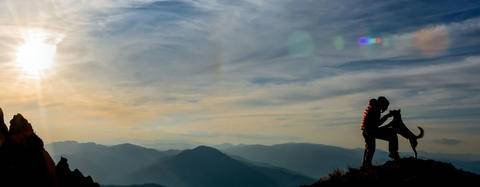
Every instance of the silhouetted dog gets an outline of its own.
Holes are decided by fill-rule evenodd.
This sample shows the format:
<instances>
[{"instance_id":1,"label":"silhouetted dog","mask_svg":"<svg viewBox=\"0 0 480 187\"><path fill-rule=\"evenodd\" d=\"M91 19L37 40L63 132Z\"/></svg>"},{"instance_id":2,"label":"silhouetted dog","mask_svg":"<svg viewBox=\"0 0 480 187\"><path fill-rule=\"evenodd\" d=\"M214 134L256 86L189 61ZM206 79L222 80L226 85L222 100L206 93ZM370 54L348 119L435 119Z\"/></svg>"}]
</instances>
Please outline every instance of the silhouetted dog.
<instances>
[{"instance_id":1,"label":"silhouetted dog","mask_svg":"<svg viewBox=\"0 0 480 187\"><path fill-rule=\"evenodd\" d=\"M417 138L418 140L424 136L424 132L423 128L419 127L420 133L419 135L416 135L409 130L404 123L401 116L401 112L400 109L398 110L392 110L390 111L393 117L393 120L387 125L392 126L392 127L397 133L409 140L411 146L414 152L415 158L417 158L417 153L416 148L418 144Z\"/></svg>"}]
</instances>

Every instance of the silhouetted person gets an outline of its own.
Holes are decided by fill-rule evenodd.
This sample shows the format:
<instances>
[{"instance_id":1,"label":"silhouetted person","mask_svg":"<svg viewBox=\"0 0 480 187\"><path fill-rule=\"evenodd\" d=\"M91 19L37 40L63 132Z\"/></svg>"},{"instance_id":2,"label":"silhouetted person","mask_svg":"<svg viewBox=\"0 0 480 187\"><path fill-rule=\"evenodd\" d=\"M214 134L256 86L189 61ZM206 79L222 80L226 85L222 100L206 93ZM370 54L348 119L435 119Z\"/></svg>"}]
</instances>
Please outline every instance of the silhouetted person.
<instances>
[{"instance_id":1,"label":"silhouetted person","mask_svg":"<svg viewBox=\"0 0 480 187\"><path fill-rule=\"evenodd\" d=\"M391 128L383 126L379 127L389 118L393 116L390 113L381 117L381 113L385 112L388 108L390 102L383 96L381 96L376 99L371 99L368 105L363 113L362 124L362 134L365 140L365 148L362 167L368 167L372 165L372 161L376 147L376 139L381 139L389 142L389 157L395 160L399 159L398 148L398 140L396 132Z\"/></svg>"}]
</instances>

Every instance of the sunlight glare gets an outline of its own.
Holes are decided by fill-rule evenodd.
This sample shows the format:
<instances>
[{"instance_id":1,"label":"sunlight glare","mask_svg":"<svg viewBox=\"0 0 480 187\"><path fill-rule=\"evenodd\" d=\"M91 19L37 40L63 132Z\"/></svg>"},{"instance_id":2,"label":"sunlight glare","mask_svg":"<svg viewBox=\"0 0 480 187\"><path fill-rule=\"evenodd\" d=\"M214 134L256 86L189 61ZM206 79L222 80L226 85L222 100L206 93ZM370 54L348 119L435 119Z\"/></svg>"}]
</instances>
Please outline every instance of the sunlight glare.
<instances>
[{"instance_id":1,"label":"sunlight glare","mask_svg":"<svg viewBox=\"0 0 480 187\"><path fill-rule=\"evenodd\" d=\"M24 72L27 75L35 77L39 77L43 72L51 67L54 63L57 47L55 43L48 41L47 33L44 31L39 30L35 31L29 31L24 34L23 39L23 43L18 46L16 50L16 63Z\"/></svg>"}]
</instances>

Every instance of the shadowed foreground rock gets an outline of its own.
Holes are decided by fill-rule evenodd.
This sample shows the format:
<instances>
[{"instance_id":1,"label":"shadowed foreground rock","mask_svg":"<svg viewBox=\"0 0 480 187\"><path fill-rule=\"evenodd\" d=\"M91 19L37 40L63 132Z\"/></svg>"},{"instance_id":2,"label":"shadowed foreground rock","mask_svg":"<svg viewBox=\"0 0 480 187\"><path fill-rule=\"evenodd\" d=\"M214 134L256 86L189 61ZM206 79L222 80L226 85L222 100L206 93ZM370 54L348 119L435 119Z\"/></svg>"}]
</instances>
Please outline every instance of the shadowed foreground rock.
<instances>
[{"instance_id":1,"label":"shadowed foreground rock","mask_svg":"<svg viewBox=\"0 0 480 187\"><path fill-rule=\"evenodd\" d=\"M443 186L447 184L452 185L465 185L478 184L480 181L480 175L475 174L457 169L453 165L446 163L430 160L424 160L409 158L405 158L398 161L389 161L381 166L377 166L366 169L354 169L350 168L348 172L336 171L332 172L327 178L319 180L319 181L309 186L312 187L335 186L372 185L370 186L391 185L413 186L428 185L426 186L438 185Z\"/></svg>"},{"instance_id":2,"label":"shadowed foreground rock","mask_svg":"<svg viewBox=\"0 0 480 187\"><path fill-rule=\"evenodd\" d=\"M95 183L91 177L89 176L84 176L77 168L73 171L71 171L67 162L67 159L62 157L60 161L58 163L56 167L56 170L58 181L59 186L64 187L94 187L98 187L99 185Z\"/></svg>"},{"instance_id":3,"label":"shadowed foreground rock","mask_svg":"<svg viewBox=\"0 0 480 187\"><path fill-rule=\"evenodd\" d=\"M99 187L90 177L84 177L80 171L76 170L72 172L68 167L66 159L62 159L57 166L49 154L44 148L44 144L41 138L36 135L30 123L20 114L15 115L10 122L10 128L7 129L3 119L3 113L0 108L0 186L11 187L37 186L48 187L74 187L78 186L87 187Z\"/></svg>"}]
</instances>

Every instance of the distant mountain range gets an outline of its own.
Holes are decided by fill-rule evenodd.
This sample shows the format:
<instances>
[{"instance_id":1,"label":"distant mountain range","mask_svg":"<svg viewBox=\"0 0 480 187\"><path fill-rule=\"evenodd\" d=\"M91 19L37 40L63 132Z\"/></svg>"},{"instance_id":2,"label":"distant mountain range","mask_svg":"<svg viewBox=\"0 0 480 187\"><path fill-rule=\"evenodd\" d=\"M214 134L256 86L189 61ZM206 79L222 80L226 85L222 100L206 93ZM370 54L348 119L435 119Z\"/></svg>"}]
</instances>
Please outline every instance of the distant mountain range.
<instances>
[{"instance_id":1,"label":"distant mountain range","mask_svg":"<svg viewBox=\"0 0 480 187\"><path fill-rule=\"evenodd\" d=\"M270 164L275 166L289 169L314 178L325 176L335 169L346 169L350 167L359 167L363 154L363 149L349 149L333 146L319 144L299 143L287 143L267 146L265 145L244 145L230 146L220 150L228 154L237 156L250 161ZM476 155L453 154L435 153L419 152L420 158L429 159L433 159L441 161L450 162L459 168L478 173L480 173L480 156ZM388 160L388 153L378 149L375 153L375 163L379 164ZM403 153L403 157L410 157L412 153Z\"/></svg>"},{"instance_id":2,"label":"distant mountain range","mask_svg":"<svg viewBox=\"0 0 480 187\"><path fill-rule=\"evenodd\" d=\"M176 186L180 187L199 186L212 187L229 186L233 187L256 186L268 187L297 186L301 184L306 184L311 183L313 179L279 168L258 166L233 159L225 154L213 148L204 146L200 146L194 149L184 151L176 155L162 159L153 165L135 172L128 176L123 178L125 183L137 183L146 181L161 184L168 186Z\"/></svg>"},{"instance_id":3,"label":"distant mountain range","mask_svg":"<svg viewBox=\"0 0 480 187\"><path fill-rule=\"evenodd\" d=\"M103 184L119 184L118 179L134 171L147 167L155 163L159 159L169 155L168 152L157 151L153 149L149 149L131 144L121 144L113 146L108 146L91 143L79 143L72 141L67 141L65 142L58 142L46 145L46 149L53 155L54 160L58 160L62 156L68 158L69 164L94 177L95 180Z\"/></svg>"},{"instance_id":4,"label":"distant mountain range","mask_svg":"<svg viewBox=\"0 0 480 187\"><path fill-rule=\"evenodd\" d=\"M54 154L54 158L62 156L68 158L72 166L78 167L90 175L94 176L95 180L103 184L111 184L120 185L153 183L168 186L183 187L194 186L217 187L224 186L241 187L245 186L280 187L297 186L312 183L314 179L282 168L267 166L261 166L242 160L236 160L214 148L202 146L189 150L185 150L180 152L174 151L158 151L137 146L130 144L122 144L114 146L107 146L90 143L80 143L69 141L49 144L46 148Z\"/></svg>"},{"instance_id":5,"label":"distant mountain range","mask_svg":"<svg viewBox=\"0 0 480 187\"><path fill-rule=\"evenodd\" d=\"M338 168L357 167L361 161L362 155L363 153L356 150L346 149L338 147L317 144L295 143L288 143L269 146L261 145L247 145L233 146L221 150L230 155L234 155L251 161L269 164L276 166L290 169L315 178L326 175L333 170ZM385 153L383 152L376 153L384 157Z\"/></svg>"},{"instance_id":6,"label":"distant mountain range","mask_svg":"<svg viewBox=\"0 0 480 187\"><path fill-rule=\"evenodd\" d=\"M47 150L57 159L61 156L68 158L71 165L94 177L94 179L102 184L112 184L119 185L142 184L150 185L157 184L168 186L295 186L306 184L327 174L336 169L345 169L349 167L358 167L361 162L363 149L347 149L339 147L318 144L298 143L290 143L267 146L263 145L238 145L224 144L216 146L217 150L211 147L201 146L193 149L160 151L131 144L124 144L108 146L91 143L80 143L71 141L51 143L46 146ZM431 153L421 152L420 156L450 162L463 169L480 173L480 162L476 160L475 155L462 155ZM378 149L375 156L377 164L387 161L387 153Z\"/></svg>"}]
</instances>

